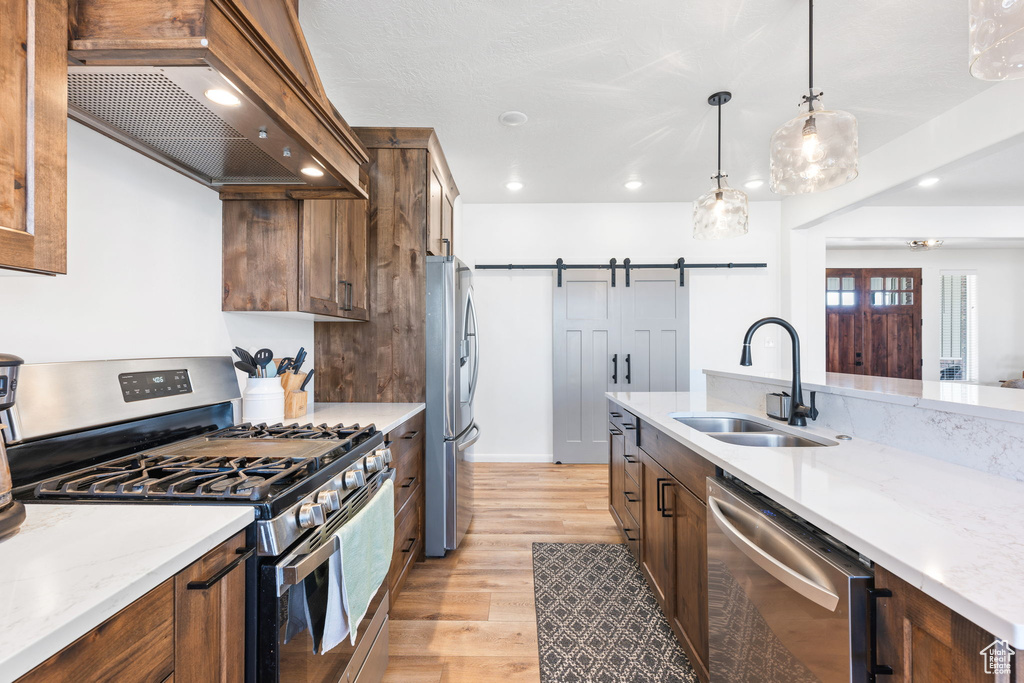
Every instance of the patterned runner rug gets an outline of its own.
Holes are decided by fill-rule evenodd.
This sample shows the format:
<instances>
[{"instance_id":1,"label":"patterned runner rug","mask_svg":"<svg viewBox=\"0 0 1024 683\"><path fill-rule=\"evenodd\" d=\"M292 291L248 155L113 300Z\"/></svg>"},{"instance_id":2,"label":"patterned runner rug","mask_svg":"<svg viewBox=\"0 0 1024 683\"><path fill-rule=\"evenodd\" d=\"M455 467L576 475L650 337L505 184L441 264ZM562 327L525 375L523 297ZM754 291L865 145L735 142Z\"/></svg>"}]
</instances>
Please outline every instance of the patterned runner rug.
<instances>
[{"instance_id":1,"label":"patterned runner rug","mask_svg":"<svg viewBox=\"0 0 1024 683\"><path fill-rule=\"evenodd\" d=\"M697 683L697 678L635 561L624 544L533 543L533 558L541 683Z\"/></svg>"}]
</instances>

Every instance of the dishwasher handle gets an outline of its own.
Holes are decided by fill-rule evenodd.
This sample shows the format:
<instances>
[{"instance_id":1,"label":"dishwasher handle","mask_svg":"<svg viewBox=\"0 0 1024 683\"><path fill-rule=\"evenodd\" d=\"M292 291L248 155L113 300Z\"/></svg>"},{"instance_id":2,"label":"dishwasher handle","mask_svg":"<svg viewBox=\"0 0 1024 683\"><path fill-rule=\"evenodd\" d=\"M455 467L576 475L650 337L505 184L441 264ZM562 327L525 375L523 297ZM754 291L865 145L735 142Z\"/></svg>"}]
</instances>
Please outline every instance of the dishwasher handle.
<instances>
[{"instance_id":1,"label":"dishwasher handle","mask_svg":"<svg viewBox=\"0 0 1024 683\"><path fill-rule=\"evenodd\" d=\"M839 596L828 587L823 586L792 568L765 551L750 540L728 520L722 508L726 504L710 495L706 501L712 517L720 531L742 552L760 568L805 598L830 611L835 611L839 602ZM769 526L765 528L770 532L774 531Z\"/></svg>"}]
</instances>

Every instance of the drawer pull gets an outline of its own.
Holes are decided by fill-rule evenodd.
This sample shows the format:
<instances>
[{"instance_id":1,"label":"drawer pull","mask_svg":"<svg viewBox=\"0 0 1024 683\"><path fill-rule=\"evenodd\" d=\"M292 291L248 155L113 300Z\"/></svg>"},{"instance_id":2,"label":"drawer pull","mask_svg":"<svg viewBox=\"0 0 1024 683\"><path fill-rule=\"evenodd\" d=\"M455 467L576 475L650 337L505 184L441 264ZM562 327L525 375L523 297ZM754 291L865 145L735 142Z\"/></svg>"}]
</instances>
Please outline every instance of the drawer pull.
<instances>
[{"instance_id":1,"label":"drawer pull","mask_svg":"<svg viewBox=\"0 0 1024 683\"><path fill-rule=\"evenodd\" d=\"M406 483L401 486L401 488L410 488L415 481L417 477L409 477Z\"/></svg>"},{"instance_id":2,"label":"drawer pull","mask_svg":"<svg viewBox=\"0 0 1024 683\"><path fill-rule=\"evenodd\" d=\"M636 429L636 425L631 423L627 423L623 425L623 428L627 430L632 430Z\"/></svg>"},{"instance_id":3,"label":"drawer pull","mask_svg":"<svg viewBox=\"0 0 1024 683\"><path fill-rule=\"evenodd\" d=\"M404 440L409 440L413 439L420 433L419 430L417 430L408 433L401 438Z\"/></svg>"},{"instance_id":4,"label":"drawer pull","mask_svg":"<svg viewBox=\"0 0 1024 683\"><path fill-rule=\"evenodd\" d=\"M394 441L386 440L385 440L384 444L384 448L389 448L392 446L393 442Z\"/></svg>"},{"instance_id":5,"label":"drawer pull","mask_svg":"<svg viewBox=\"0 0 1024 683\"><path fill-rule=\"evenodd\" d=\"M640 539L630 537L630 533L633 529L623 528L623 531L626 537L627 541L634 542L638 541Z\"/></svg>"},{"instance_id":6,"label":"drawer pull","mask_svg":"<svg viewBox=\"0 0 1024 683\"><path fill-rule=\"evenodd\" d=\"M612 428L610 428L609 431L612 436L620 436L624 433L620 430Z\"/></svg>"},{"instance_id":7,"label":"drawer pull","mask_svg":"<svg viewBox=\"0 0 1024 683\"><path fill-rule=\"evenodd\" d=\"M190 582L185 586L189 590L208 590L233 571L234 569L247 560L255 553L255 548L239 548L235 551L238 556L234 561L230 563L208 579L204 581L194 581Z\"/></svg>"},{"instance_id":8,"label":"drawer pull","mask_svg":"<svg viewBox=\"0 0 1024 683\"><path fill-rule=\"evenodd\" d=\"M415 544L418 538L409 538L408 541L407 546L400 551L403 553L409 553Z\"/></svg>"},{"instance_id":9,"label":"drawer pull","mask_svg":"<svg viewBox=\"0 0 1024 683\"><path fill-rule=\"evenodd\" d=\"M635 493L630 491L624 491L624 496L627 502L634 503L639 502L639 498L632 498L629 496L635 496Z\"/></svg>"},{"instance_id":10,"label":"drawer pull","mask_svg":"<svg viewBox=\"0 0 1024 683\"><path fill-rule=\"evenodd\" d=\"M629 455L623 455L624 460L628 463L633 464L637 463L638 462L637 458L633 457Z\"/></svg>"},{"instance_id":11,"label":"drawer pull","mask_svg":"<svg viewBox=\"0 0 1024 683\"><path fill-rule=\"evenodd\" d=\"M622 414L617 412L612 412L611 411L610 416L616 418L621 418L622 416Z\"/></svg>"}]
</instances>

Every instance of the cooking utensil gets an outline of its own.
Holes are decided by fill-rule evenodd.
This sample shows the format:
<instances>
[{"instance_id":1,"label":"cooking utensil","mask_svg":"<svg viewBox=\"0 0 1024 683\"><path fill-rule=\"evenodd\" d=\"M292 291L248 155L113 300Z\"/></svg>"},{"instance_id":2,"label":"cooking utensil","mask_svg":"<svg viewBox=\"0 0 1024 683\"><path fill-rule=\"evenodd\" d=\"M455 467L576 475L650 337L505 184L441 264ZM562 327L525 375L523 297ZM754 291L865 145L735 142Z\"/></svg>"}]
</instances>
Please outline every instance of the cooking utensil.
<instances>
[{"instance_id":1,"label":"cooking utensil","mask_svg":"<svg viewBox=\"0 0 1024 683\"><path fill-rule=\"evenodd\" d=\"M305 391L306 386L315 373L315 368L309 371L306 377L300 386L299 389L300 392Z\"/></svg>"},{"instance_id":2,"label":"cooking utensil","mask_svg":"<svg viewBox=\"0 0 1024 683\"><path fill-rule=\"evenodd\" d=\"M252 355L246 350L239 347L235 347L234 351L241 361L246 363L255 367L257 364Z\"/></svg>"},{"instance_id":3,"label":"cooking utensil","mask_svg":"<svg viewBox=\"0 0 1024 683\"><path fill-rule=\"evenodd\" d=\"M257 366L260 368L260 376L266 378L266 367L273 361L273 351L267 348L261 348L253 356Z\"/></svg>"},{"instance_id":4,"label":"cooking utensil","mask_svg":"<svg viewBox=\"0 0 1024 683\"><path fill-rule=\"evenodd\" d=\"M289 370L295 360L291 357L284 357L281 361L277 368L278 372L278 375L282 375Z\"/></svg>"},{"instance_id":5,"label":"cooking utensil","mask_svg":"<svg viewBox=\"0 0 1024 683\"><path fill-rule=\"evenodd\" d=\"M234 363L235 367L243 372L247 373L249 377L257 377L257 369L252 365L248 363L242 361L238 361Z\"/></svg>"}]
</instances>

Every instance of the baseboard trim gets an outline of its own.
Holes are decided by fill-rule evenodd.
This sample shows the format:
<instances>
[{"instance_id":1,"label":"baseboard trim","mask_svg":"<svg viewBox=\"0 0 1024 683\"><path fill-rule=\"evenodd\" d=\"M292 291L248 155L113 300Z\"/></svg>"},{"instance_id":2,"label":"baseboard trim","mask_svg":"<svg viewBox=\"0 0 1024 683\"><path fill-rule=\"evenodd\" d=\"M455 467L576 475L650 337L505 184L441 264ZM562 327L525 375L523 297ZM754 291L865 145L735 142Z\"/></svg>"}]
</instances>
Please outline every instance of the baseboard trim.
<instances>
[{"instance_id":1,"label":"baseboard trim","mask_svg":"<svg viewBox=\"0 0 1024 683\"><path fill-rule=\"evenodd\" d=\"M553 456L550 454L491 454L467 453L465 457L467 461L473 462L492 463L553 463Z\"/></svg>"}]
</instances>

